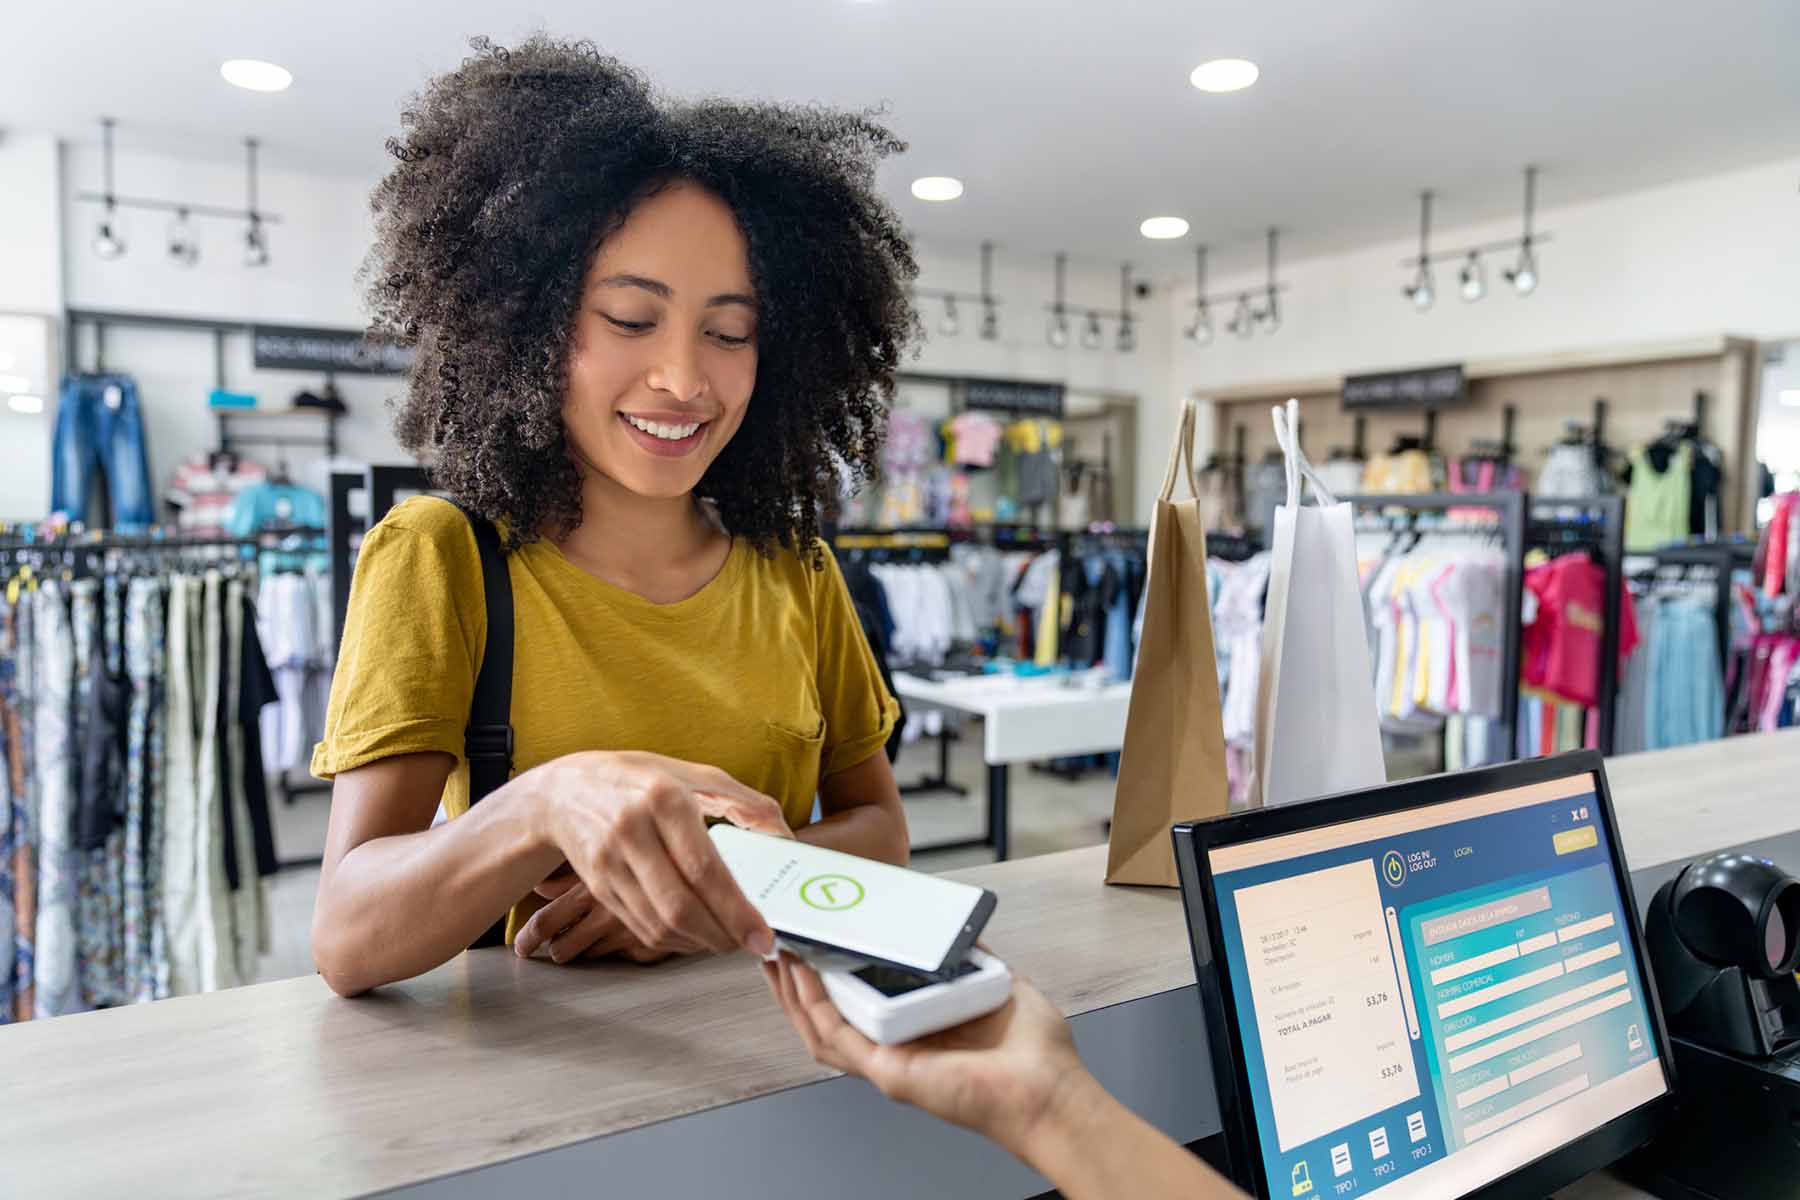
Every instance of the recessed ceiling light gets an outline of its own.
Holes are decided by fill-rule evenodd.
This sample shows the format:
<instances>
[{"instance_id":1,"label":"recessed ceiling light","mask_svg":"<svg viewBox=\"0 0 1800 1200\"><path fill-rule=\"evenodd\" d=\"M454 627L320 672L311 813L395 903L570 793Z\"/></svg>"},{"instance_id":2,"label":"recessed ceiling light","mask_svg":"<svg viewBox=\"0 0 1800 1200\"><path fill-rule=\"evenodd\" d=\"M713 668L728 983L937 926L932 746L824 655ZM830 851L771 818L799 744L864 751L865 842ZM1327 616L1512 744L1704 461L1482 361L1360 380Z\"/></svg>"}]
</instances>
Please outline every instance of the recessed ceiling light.
<instances>
[{"instance_id":1,"label":"recessed ceiling light","mask_svg":"<svg viewBox=\"0 0 1800 1200\"><path fill-rule=\"evenodd\" d=\"M1259 76L1259 69L1254 63L1244 59L1228 58L1207 61L1195 68L1190 77L1193 86L1208 93L1227 93L1247 88L1256 82Z\"/></svg>"},{"instance_id":2,"label":"recessed ceiling light","mask_svg":"<svg viewBox=\"0 0 1800 1200\"><path fill-rule=\"evenodd\" d=\"M1189 231L1189 223L1183 218L1172 216L1159 216L1146 219L1140 225L1140 232L1145 238L1162 240L1184 237Z\"/></svg>"},{"instance_id":3,"label":"recessed ceiling light","mask_svg":"<svg viewBox=\"0 0 1800 1200\"><path fill-rule=\"evenodd\" d=\"M19 394L8 397L7 405L12 411L23 414L41 414L44 410L44 401L42 396L30 394Z\"/></svg>"},{"instance_id":4,"label":"recessed ceiling light","mask_svg":"<svg viewBox=\"0 0 1800 1200\"><path fill-rule=\"evenodd\" d=\"M237 59L226 61L221 65L220 72L223 78L234 85L253 91L264 92L279 92L287 89L292 83L292 73L275 64L257 60Z\"/></svg>"},{"instance_id":5,"label":"recessed ceiling light","mask_svg":"<svg viewBox=\"0 0 1800 1200\"><path fill-rule=\"evenodd\" d=\"M931 176L917 179L911 185L912 194L918 199L931 202L947 202L958 198L963 194L964 186L960 180L952 177Z\"/></svg>"}]
</instances>

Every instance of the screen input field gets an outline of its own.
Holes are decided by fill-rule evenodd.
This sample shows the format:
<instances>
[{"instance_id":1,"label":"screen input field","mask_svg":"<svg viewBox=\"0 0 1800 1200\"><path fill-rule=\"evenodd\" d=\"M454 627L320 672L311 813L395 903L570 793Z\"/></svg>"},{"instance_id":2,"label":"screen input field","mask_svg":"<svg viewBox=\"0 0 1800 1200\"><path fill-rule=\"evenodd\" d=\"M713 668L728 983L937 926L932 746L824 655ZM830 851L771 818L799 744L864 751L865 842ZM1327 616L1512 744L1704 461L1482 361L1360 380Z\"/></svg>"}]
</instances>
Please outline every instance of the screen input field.
<instances>
[{"instance_id":1,"label":"screen input field","mask_svg":"<svg viewBox=\"0 0 1800 1200\"><path fill-rule=\"evenodd\" d=\"M1630 989L1623 989L1522 1029L1449 1059L1449 1067L1452 1072L1459 1072L1514 1051L1539 1039L1572 1027L1586 1020L1631 1002L1632 998Z\"/></svg>"},{"instance_id":2,"label":"screen input field","mask_svg":"<svg viewBox=\"0 0 1800 1200\"><path fill-rule=\"evenodd\" d=\"M1442 1003L1439 1007L1439 1017L1449 1018L1495 1002L1562 976L1565 972L1565 964L1553 962L1543 967Z\"/></svg>"},{"instance_id":3,"label":"screen input field","mask_svg":"<svg viewBox=\"0 0 1800 1200\"><path fill-rule=\"evenodd\" d=\"M1623 971L1604 978L1570 989L1518 1010L1449 1036L1445 1040L1445 1051L1453 1053L1485 1040L1626 985L1627 977Z\"/></svg>"},{"instance_id":4,"label":"screen input field","mask_svg":"<svg viewBox=\"0 0 1800 1200\"><path fill-rule=\"evenodd\" d=\"M1557 931L1558 942L1565 943L1590 934L1613 928L1616 920L1609 911L1588 920L1566 926Z\"/></svg>"},{"instance_id":5,"label":"screen input field","mask_svg":"<svg viewBox=\"0 0 1800 1200\"><path fill-rule=\"evenodd\" d=\"M1464 1131L1465 1140L1472 1142L1515 1123L1527 1117L1579 1094L1589 1088L1589 1079L1585 1073L1483 1120L1469 1124Z\"/></svg>"},{"instance_id":6,"label":"screen input field","mask_svg":"<svg viewBox=\"0 0 1800 1200\"><path fill-rule=\"evenodd\" d=\"M1577 1041L1559 1050L1543 1056L1509 1073L1509 1080L1512 1085L1516 1086L1559 1068L1580 1060L1583 1056L1583 1049L1581 1043Z\"/></svg>"},{"instance_id":7,"label":"screen input field","mask_svg":"<svg viewBox=\"0 0 1800 1200\"><path fill-rule=\"evenodd\" d=\"M1564 960L1563 965L1567 971L1571 973L1620 956L1622 952L1621 944L1616 941L1591 950L1570 955Z\"/></svg>"},{"instance_id":8,"label":"screen input field","mask_svg":"<svg viewBox=\"0 0 1800 1200\"><path fill-rule=\"evenodd\" d=\"M1459 1111L1502 1094L1512 1086L1509 1077L1504 1073L1491 1080L1456 1094L1454 1099Z\"/></svg>"},{"instance_id":9,"label":"screen input field","mask_svg":"<svg viewBox=\"0 0 1800 1200\"><path fill-rule=\"evenodd\" d=\"M1515 960L1521 956L1518 944L1513 944L1432 970L1429 980L1433 986L1439 986L1503 963Z\"/></svg>"},{"instance_id":10,"label":"screen input field","mask_svg":"<svg viewBox=\"0 0 1800 1200\"><path fill-rule=\"evenodd\" d=\"M1546 911L1552 906L1548 887L1540 886L1420 922L1420 931L1423 944L1428 947Z\"/></svg>"}]
</instances>

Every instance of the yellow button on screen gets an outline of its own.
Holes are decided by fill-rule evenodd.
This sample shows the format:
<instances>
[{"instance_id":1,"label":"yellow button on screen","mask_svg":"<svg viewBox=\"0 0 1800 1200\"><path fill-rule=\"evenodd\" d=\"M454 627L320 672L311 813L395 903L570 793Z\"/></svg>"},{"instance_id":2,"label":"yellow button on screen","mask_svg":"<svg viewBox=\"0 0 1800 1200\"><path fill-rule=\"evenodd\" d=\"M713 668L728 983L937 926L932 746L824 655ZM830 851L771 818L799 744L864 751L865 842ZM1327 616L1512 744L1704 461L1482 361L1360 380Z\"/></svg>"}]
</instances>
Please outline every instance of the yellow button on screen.
<instances>
[{"instance_id":1,"label":"yellow button on screen","mask_svg":"<svg viewBox=\"0 0 1800 1200\"><path fill-rule=\"evenodd\" d=\"M1595 847L1597 843L1597 833L1595 827L1589 825L1554 834L1555 851L1559 856Z\"/></svg>"}]
</instances>

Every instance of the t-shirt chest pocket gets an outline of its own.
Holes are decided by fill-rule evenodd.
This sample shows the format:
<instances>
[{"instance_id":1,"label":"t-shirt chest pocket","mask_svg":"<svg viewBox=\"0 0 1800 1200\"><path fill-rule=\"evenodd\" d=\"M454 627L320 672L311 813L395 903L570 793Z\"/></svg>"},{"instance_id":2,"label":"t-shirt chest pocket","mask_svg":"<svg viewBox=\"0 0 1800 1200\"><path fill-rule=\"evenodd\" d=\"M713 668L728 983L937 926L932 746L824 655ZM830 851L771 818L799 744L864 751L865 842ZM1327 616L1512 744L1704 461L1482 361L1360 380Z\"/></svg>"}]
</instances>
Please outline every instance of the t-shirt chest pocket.
<instances>
[{"instance_id":1,"label":"t-shirt chest pocket","mask_svg":"<svg viewBox=\"0 0 1800 1200\"><path fill-rule=\"evenodd\" d=\"M763 764L757 781L745 780L779 801L791 827L804 825L810 818L819 783L826 729L824 719L816 703L809 703L804 711L781 715L780 719L761 721Z\"/></svg>"}]
</instances>

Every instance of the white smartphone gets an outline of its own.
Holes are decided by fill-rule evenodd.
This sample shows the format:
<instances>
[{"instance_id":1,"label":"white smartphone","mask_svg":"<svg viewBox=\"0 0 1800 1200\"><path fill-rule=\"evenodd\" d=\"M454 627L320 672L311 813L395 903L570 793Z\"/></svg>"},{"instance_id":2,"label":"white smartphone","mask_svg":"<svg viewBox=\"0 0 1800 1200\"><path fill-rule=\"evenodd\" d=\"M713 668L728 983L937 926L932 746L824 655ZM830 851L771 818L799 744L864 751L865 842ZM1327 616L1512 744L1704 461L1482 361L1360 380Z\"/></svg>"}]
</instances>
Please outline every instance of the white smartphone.
<instances>
[{"instance_id":1,"label":"white smartphone","mask_svg":"<svg viewBox=\"0 0 1800 1200\"><path fill-rule=\"evenodd\" d=\"M998 959L976 947L949 980L941 980L885 966L853 964L823 969L820 976L830 998L848 1023L879 1045L902 1043L968 1022L1003 1007L1011 993L1012 981L1008 967Z\"/></svg>"},{"instance_id":2,"label":"white smartphone","mask_svg":"<svg viewBox=\"0 0 1800 1200\"><path fill-rule=\"evenodd\" d=\"M848 954L859 959L942 980L961 967L996 905L995 893L972 885L722 823L714 825L709 834L738 885L782 940Z\"/></svg>"}]
</instances>

